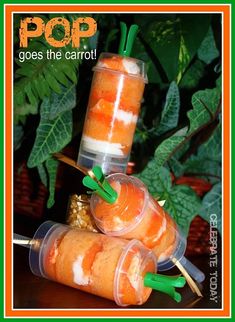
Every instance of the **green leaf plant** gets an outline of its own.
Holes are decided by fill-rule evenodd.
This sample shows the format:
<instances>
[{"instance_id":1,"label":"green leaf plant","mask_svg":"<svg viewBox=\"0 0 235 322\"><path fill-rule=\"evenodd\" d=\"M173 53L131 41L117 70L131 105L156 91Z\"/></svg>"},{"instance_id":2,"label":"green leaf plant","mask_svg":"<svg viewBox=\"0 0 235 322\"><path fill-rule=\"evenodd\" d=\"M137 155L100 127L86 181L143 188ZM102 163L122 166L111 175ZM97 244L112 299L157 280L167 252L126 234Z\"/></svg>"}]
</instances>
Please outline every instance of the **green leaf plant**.
<instances>
[{"instance_id":1,"label":"green leaf plant","mask_svg":"<svg viewBox=\"0 0 235 322\"><path fill-rule=\"evenodd\" d=\"M53 48L53 52L62 52L61 59L47 59L46 51L51 48L43 37L31 39L27 48L16 48L14 94L14 147L18 150L23 140L23 129L27 119L31 115L40 115L40 122L35 130L36 137L29 155L27 164L29 168L37 167L39 175L43 184L48 187L49 193L49 198L47 204L49 208L54 204L54 198L56 178L56 173L59 163L52 158L52 154L61 150L71 141L72 137L73 126L72 109L77 105L76 88L78 77L78 73L81 60L66 59L64 54L68 51L82 51L88 49L88 40L83 38L79 48L73 48L69 45L62 48ZM20 59L19 52L23 53L30 52L34 52L41 53L41 59ZM59 39L63 34L63 30L58 26L54 30L54 37ZM14 26L17 31L19 30L19 24L22 17L15 15ZM71 21L83 15L62 15L66 18ZM45 22L57 15L41 16ZM15 32L15 45L19 42L17 32Z\"/></svg>"},{"instance_id":2,"label":"green leaf plant","mask_svg":"<svg viewBox=\"0 0 235 322\"><path fill-rule=\"evenodd\" d=\"M193 108L187 112L188 120L188 126L178 129L171 135L160 143L155 150L154 156L141 173L137 175L148 187L150 192L158 199L162 199L166 200L164 207L176 221L186 235L191 222L197 213L201 215L204 219L209 221L211 212L216 211L218 218L221 223L221 189L218 188L221 180L221 124L220 120L221 106L221 89L217 86L211 89L200 90L193 94L191 103ZM185 185L174 184L171 179L170 172L174 175L180 174L191 175L209 180L214 185L211 191L206 194L203 200L199 199L193 189ZM195 150L193 139L199 134L212 127L213 131L210 134L209 138ZM169 97L169 92L168 90L166 101ZM168 123L166 118L165 122Z\"/></svg>"},{"instance_id":3,"label":"green leaf plant","mask_svg":"<svg viewBox=\"0 0 235 322\"><path fill-rule=\"evenodd\" d=\"M146 62L149 83L146 87L136 131L131 157L137 164L137 176L146 184L151 194L157 199L165 199L164 208L176 221L183 233L187 235L192 220L197 213L206 220L210 221L210 215L216 213L218 220L218 230L221 219L221 81L219 35L218 31L221 27L219 15L199 14L150 14L117 15L95 14L99 33L92 40L83 39L80 50L96 47L99 52L105 51L116 52L119 35L119 24L122 20L131 25L134 21L141 29L133 46L132 56ZM91 85L91 63L78 60L30 60L20 63L16 46L15 53L14 117L15 133L14 140L17 151L24 140L22 133L28 120L31 116L40 118L34 131L35 137L28 155L26 156L28 167L37 167L42 182L48 187L49 195L47 206L51 207L56 201L54 195L58 163L52 158L52 154L61 150L71 141L78 119L73 116L73 110L82 96L85 107L88 99L87 87ZM201 179L211 184L211 189L199 196L196 190L188 184L176 183L181 176ZM27 50L44 52L49 48L43 39L32 39ZM79 105L79 121L84 119L85 111ZM68 51L73 50L69 45L59 50ZM78 91L78 79L82 81ZM58 30L58 37L64 31ZM69 15L64 15L69 19L74 19ZM19 19L14 22L17 28ZM45 18L50 19L54 15L50 15ZM79 92L80 97L75 96Z\"/></svg>"},{"instance_id":4,"label":"green leaf plant","mask_svg":"<svg viewBox=\"0 0 235 322\"><path fill-rule=\"evenodd\" d=\"M176 221L184 234L187 235L192 219L198 214L209 222L211 213L216 213L218 221L218 229L220 229L221 215L221 162L221 79L220 74L214 75L214 84L209 88L198 88L201 81L204 77L206 68L220 55L216 47L209 16L205 17L200 17L202 24L199 28L193 20L199 18L191 15L192 23L191 28L198 28L195 32L187 26L189 17L184 17L180 14L161 18L157 21L141 19L147 33L138 37L142 46L135 47L137 57L144 57L144 49L150 56L145 55L148 60L150 83L158 83L162 90L166 89L165 101L160 114L147 126L148 113L146 111L137 124L142 126L137 131L137 135L141 130L142 146L154 142L154 153L142 171L136 175L147 185L150 192L155 198L166 200L164 208ZM201 199L187 182L183 184L176 184L177 178L182 176L187 176L191 178L200 178L209 182L213 187ZM183 93L188 94L187 109L181 103ZM193 44L189 36L189 29L198 41ZM147 98L143 109L148 112L148 103ZM207 45L209 40L213 42L213 48ZM135 145L139 140L139 136L135 136ZM158 97L156 101L162 100Z\"/></svg>"},{"instance_id":5,"label":"green leaf plant","mask_svg":"<svg viewBox=\"0 0 235 322\"><path fill-rule=\"evenodd\" d=\"M50 98L45 98L41 104L40 109L40 114L41 118L36 133L36 138L27 163L29 168L38 167L39 173L43 183L47 185L49 184L49 190L50 194L48 202L50 208L53 204L55 188L54 189L56 178L56 171L58 164L51 156L54 153L59 151L70 142L72 135L72 110L75 106L75 87L72 83L69 89L64 87L61 89L62 93L60 94L53 93ZM48 172L49 178L47 181L45 172Z\"/></svg>"}]
</instances>

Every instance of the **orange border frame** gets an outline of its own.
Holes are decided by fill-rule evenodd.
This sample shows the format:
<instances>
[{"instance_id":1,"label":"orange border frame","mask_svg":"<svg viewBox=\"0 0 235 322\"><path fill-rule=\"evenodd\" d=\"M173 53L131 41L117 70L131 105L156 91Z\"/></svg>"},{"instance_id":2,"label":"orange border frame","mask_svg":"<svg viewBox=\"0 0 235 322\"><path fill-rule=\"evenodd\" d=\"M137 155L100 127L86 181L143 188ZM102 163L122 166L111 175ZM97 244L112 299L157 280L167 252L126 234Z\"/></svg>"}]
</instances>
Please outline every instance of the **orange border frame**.
<instances>
[{"instance_id":1,"label":"orange border frame","mask_svg":"<svg viewBox=\"0 0 235 322\"><path fill-rule=\"evenodd\" d=\"M5 140L5 173L6 177L5 184L5 276L6 283L5 296L5 313L6 317L12 317L35 316L40 317L49 316L54 317L58 316L63 317L90 317L94 316L115 317L131 316L140 317L171 317L175 316L208 317L212 316L219 317L226 317L230 316L230 231L230 223L229 219L230 213L230 116L230 53L230 28L231 6L225 5L135 5L30 5L5 5L5 42L6 40L5 55L6 59L5 64L6 68L5 75ZM66 12L70 11L85 12L161 12L218 12L223 14L224 20L223 38L224 42L223 89L223 111L224 115L223 120L224 137L225 137L223 149L224 156L223 163L224 174L223 189L223 194L224 232L223 252L224 256L224 266L223 283L224 287L223 310L193 309L186 311L180 310L156 310L152 309L148 310L135 309L130 311L120 309L120 310L79 310L44 310L36 309L32 310L22 309L12 309L12 279L11 275L12 259L12 233L11 229L12 225L12 181L13 177L12 172L12 110L12 64L13 60L12 53L12 26L13 12L45 12Z\"/></svg>"}]
</instances>

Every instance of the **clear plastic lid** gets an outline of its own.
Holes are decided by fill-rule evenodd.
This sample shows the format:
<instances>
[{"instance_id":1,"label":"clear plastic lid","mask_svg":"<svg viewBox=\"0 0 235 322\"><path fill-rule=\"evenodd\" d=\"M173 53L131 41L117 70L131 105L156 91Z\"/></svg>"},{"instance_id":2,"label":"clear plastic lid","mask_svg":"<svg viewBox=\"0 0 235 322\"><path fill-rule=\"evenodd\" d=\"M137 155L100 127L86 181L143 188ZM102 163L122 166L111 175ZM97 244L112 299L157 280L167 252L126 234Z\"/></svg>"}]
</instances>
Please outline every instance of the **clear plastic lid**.
<instances>
[{"instance_id":1,"label":"clear plastic lid","mask_svg":"<svg viewBox=\"0 0 235 322\"><path fill-rule=\"evenodd\" d=\"M107 70L112 72L121 73L127 76L142 78L144 82L144 83L148 83L148 81L146 69L146 65L143 61L130 57L125 57L117 54L109 53L101 53L99 57L98 61L96 65L93 69L95 71Z\"/></svg>"},{"instance_id":2,"label":"clear plastic lid","mask_svg":"<svg viewBox=\"0 0 235 322\"><path fill-rule=\"evenodd\" d=\"M145 214L145 210L148 205L149 199L149 194L145 185L137 178L119 173L109 175L106 179L118 193L118 197L114 204L110 204L108 203L96 194L93 193L90 201L91 211L96 223L97 227L104 233L111 236L120 236L133 230L140 222Z\"/></svg>"},{"instance_id":3,"label":"clear plastic lid","mask_svg":"<svg viewBox=\"0 0 235 322\"><path fill-rule=\"evenodd\" d=\"M177 229L177 242L174 251L170 257L165 260L158 262L158 270L161 271L165 271L170 269L175 266L174 262L172 260L173 258L180 261L180 260L184 255L186 248L187 245L185 237L180 232L178 228Z\"/></svg>"},{"instance_id":4,"label":"clear plastic lid","mask_svg":"<svg viewBox=\"0 0 235 322\"><path fill-rule=\"evenodd\" d=\"M146 302L151 293L152 289L148 287L144 286L144 277L147 272L152 273L156 273L157 269L157 261L156 257L153 252L144 246L140 241L136 240L131 240L125 247L120 257L116 268L114 280L114 288L113 293L115 302L121 306L126 306L132 304L136 305L140 305Z\"/></svg>"},{"instance_id":5,"label":"clear plastic lid","mask_svg":"<svg viewBox=\"0 0 235 322\"><path fill-rule=\"evenodd\" d=\"M56 238L57 238L66 232L70 229L68 226L64 225L51 221L47 221L41 224L35 233L33 239L37 243L33 243L30 249L29 256L29 265L32 272L34 274L41 277L48 278L48 277L44 270L43 260L46 252L50 249Z\"/></svg>"}]
</instances>

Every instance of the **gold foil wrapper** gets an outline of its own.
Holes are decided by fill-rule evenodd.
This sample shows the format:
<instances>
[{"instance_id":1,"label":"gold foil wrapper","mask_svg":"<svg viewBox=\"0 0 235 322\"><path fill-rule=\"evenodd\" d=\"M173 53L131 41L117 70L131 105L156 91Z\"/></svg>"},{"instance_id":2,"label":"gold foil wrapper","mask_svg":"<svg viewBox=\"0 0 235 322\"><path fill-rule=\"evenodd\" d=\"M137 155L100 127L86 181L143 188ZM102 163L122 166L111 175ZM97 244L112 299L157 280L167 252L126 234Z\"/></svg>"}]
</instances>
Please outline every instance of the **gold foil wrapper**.
<instances>
[{"instance_id":1,"label":"gold foil wrapper","mask_svg":"<svg viewBox=\"0 0 235 322\"><path fill-rule=\"evenodd\" d=\"M69 200L67 214L67 222L70 226L90 231L94 232L98 232L98 230L96 226L90 210L89 196L85 195L80 195L74 194L72 195L71 195Z\"/></svg>"}]
</instances>

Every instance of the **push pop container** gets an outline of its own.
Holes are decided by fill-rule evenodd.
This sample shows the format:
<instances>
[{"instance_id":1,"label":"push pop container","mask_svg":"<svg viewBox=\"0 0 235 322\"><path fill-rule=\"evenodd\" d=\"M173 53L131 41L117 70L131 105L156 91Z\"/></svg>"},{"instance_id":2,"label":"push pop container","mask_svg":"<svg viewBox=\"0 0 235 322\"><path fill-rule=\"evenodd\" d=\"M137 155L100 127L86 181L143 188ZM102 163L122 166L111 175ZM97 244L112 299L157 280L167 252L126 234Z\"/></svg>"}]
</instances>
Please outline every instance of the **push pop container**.
<instances>
[{"instance_id":1,"label":"push pop container","mask_svg":"<svg viewBox=\"0 0 235 322\"><path fill-rule=\"evenodd\" d=\"M30 248L29 259L29 263L32 273L41 277L47 278L60 283L115 301L119 306L136 305L140 305L147 301L151 293L152 289L165 293L172 297L175 301L180 302L181 298L180 293L176 292L175 287L183 287L186 281L184 277L163 276L155 273L157 269L156 257L154 253L137 240L127 240L87 231L82 230L50 221L47 221L40 226L31 240L24 236L14 234L13 243Z\"/></svg>"},{"instance_id":2,"label":"push pop container","mask_svg":"<svg viewBox=\"0 0 235 322\"><path fill-rule=\"evenodd\" d=\"M155 273L156 269L156 259L153 253L142 245L142 243L136 240L129 241L96 233L81 230L64 225L52 222L46 222L39 227L34 236L33 240L40 240L40 249L31 247L29 257L31 271L36 275L53 280L78 289L115 301L118 305L123 306L132 304L137 305L141 305L147 300L151 293L152 289L144 286L144 277L147 272L151 273Z\"/></svg>"},{"instance_id":3,"label":"push pop container","mask_svg":"<svg viewBox=\"0 0 235 322\"><path fill-rule=\"evenodd\" d=\"M115 54L107 53L102 53L100 56L96 65L93 69L94 73L90 94L86 117L78 157L78 165L82 166L86 168L91 168L96 165L100 165L104 173L107 174L118 172L125 173L128 162L137 120L139 112L144 89L147 78L144 62L136 59Z\"/></svg>"},{"instance_id":4,"label":"push pop container","mask_svg":"<svg viewBox=\"0 0 235 322\"><path fill-rule=\"evenodd\" d=\"M158 270L163 271L172 268L175 260L179 261L186 268L188 272L197 282L203 282L205 275L184 257L186 246L186 242L185 238L181 233L177 225L174 221L148 192L146 186L137 178L118 173L109 175L106 179L117 193L118 196L115 202L109 203L95 193L92 194L91 201L91 210L95 220L96 224L101 231L110 236L120 236L123 238L130 239L134 238L140 240L143 244L154 252L158 259Z\"/></svg>"}]
</instances>

